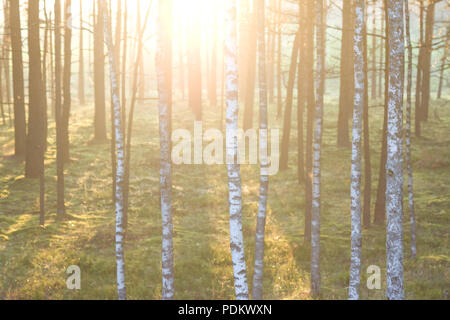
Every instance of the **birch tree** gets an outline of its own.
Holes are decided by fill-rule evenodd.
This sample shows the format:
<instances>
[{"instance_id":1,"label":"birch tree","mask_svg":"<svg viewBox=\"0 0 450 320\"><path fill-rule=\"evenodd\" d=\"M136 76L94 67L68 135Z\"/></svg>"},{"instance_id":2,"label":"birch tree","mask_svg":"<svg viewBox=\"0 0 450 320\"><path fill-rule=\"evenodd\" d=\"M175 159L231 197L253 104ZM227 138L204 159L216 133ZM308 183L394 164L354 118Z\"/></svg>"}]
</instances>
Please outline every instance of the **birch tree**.
<instances>
[{"instance_id":1,"label":"birch tree","mask_svg":"<svg viewBox=\"0 0 450 320\"><path fill-rule=\"evenodd\" d=\"M403 74L404 68L404 39L403 10L403 1L399 0L387 0L387 20L389 32L389 53L390 57L389 72L388 125L387 139L386 190L387 234L386 246L387 252L387 290L386 295L389 300L400 300L404 299L403 271L403 252L402 195L403 181L402 148L402 112L403 100L404 78Z\"/></svg>"},{"instance_id":2,"label":"birch tree","mask_svg":"<svg viewBox=\"0 0 450 320\"><path fill-rule=\"evenodd\" d=\"M319 295L321 291L320 260L320 231L321 173L321 148L323 132L322 133L323 121L323 105L325 78L325 51L324 40L325 26L323 22L323 0L318 0L316 3L316 22L317 28L316 39L317 61L317 91L315 117L315 125L313 149L313 179L312 202L311 237L311 293L314 295Z\"/></svg>"},{"instance_id":3,"label":"birch tree","mask_svg":"<svg viewBox=\"0 0 450 320\"><path fill-rule=\"evenodd\" d=\"M268 150L268 127L267 98L266 68L265 37L265 15L264 0L257 0L256 6L258 31L257 35L258 47L258 68L260 104L260 157L261 161L260 184L260 191L258 212L255 242L255 261L253 283L253 294L252 296L254 300L261 300L263 291L263 277L264 255L264 242L267 207L267 200L269 181L267 172L268 166L267 158Z\"/></svg>"},{"instance_id":4,"label":"birch tree","mask_svg":"<svg viewBox=\"0 0 450 320\"><path fill-rule=\"evenodd\" d=\"M407 43L408 64L407 68L407 90L406 113L406 128L405 132L406 152L406 160L408 180L408 199L410 214L411 236L411 252L412 258L416 258L416 227L413 192L413 182L411 158L411 119L412 109L411 105L412 95L412 48L410 32L410 24L409 5L408 0L404 0L405 4L406 39Z\"/></svg>"},{"instance_id":5,"label":"birch tree","mask_svg":"<svg viewBox=\"0 0 450 320\"><path fill-rule=\"evenodd\" d=\"M122 126L123 126L121 112L122 112L120 104L118 81L115 70L116 60L115 53L112 41L112 36L110 19L107 8L106 0L101 0L100 6L104 15L104 34L109 56L109 65L111 89L113 105L115 128L117 157L116 186L115 192L116 230L115 240L116 244L117 283L118 296L119 300L126 300L125 273L125 267L123 243L124 236L123 227L123 193L124 171L124 140Z\"/></svg>"},{"instance_id":6,"label":"birch tree","mask_svg":"<svg viewBox=\"0 0 450 320\"><path fill-rule=\"evenodd\" d=\"M234 276L235 294L237 300L248 300L248 285L247 280L242 227L242 196L240 172L240 167L237 163L238 141L237 142L238 122L238 113L239 109L238 100L238 75L237 52L237 19L236 0L226 1L225 42L226 98L226 104L227 108L226 115L227 119L226 124L226 149L229 195L230 229L230 245L232 257Z\"/></svg>"},{"instance_id":7,"label":"birch tree","mask_svg":"<svg viewBox=\"0 0 450 320\"><path fill-rule=\"evenodd\" d=\"M157 39L156 67L159 97L159 101L158 105L159 111L160 154L160 186L161 202L162 224L162 300L173 300L174 292L173 250L173 230L172 215L171 192L172 185L170 134L170 118L171 98L172 92L171 88L172 40L171 36L172 24L172 0L166 0L158 3Z\"/></svg>"},{"instance_id":8,"label":"birch tree","mask_svg":"<svg viewBox=\"0 0 450 320\"><path fill-rule=\"evenodd\" d=\"M361 150L362 140L362 118L365 90L365 77L368 77L364 72L364 50L363 41L365 24L364 9L364 0L357 0L355 3L355 17L354 50L354 102L353 119L352 142L351 188L351 224L352 228L351 235L351 261L350 272L349 295L349 300L359 300L361 265L361 244L362 240L361 227L361 180L362 154Z\"/></svg>"}]
</instances>

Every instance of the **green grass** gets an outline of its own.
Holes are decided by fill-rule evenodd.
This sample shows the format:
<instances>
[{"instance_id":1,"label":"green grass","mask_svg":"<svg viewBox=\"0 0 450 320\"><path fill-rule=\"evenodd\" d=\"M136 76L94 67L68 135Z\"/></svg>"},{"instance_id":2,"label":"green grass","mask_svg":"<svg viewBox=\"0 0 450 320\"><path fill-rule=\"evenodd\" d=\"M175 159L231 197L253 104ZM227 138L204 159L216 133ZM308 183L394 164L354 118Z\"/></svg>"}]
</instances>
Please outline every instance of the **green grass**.
<instances>
[{"instance_id":1,"label":"green grass","mask_svg":"<svg viewBox=\"0 0 450 320\"><path fill-rule=\"evenodd\" d=\"M49 148L46 157L46 227L39 227L39 182L23 179L24 164L11 159L13 132L11 128L0 126L0 299L115 299L114 209L111 200L110 143L92 145L92 107L75 108L71 121L71 163L65 167L66 202L69 219L58 222L56 218L54 123L50 121ZM226 167L222 166L175 166L173 172L173 198L175 277L175 299L234 299L233 277L229 241ZM405 290L407 299L441 299L450 287L450 254L449 250L450 214L450 110L438 101L440 120L431 119L423 128L424 138L414 139L413 159L417 219L418 257L412 261L409 252L409 216L405 200ZM161 299L161 221L159 199L159 136L156 104L138 106L132 152L129 231L125 248L127 293L129 299ZM303 241L304 219L304 187L297 184L296 175L296 130L295 124L291 141L290 169L270 179L264 275L264 299L311 299L309 287L309 271L310 249ZM336 100L328 100L325 111L323 155L321 250L322 299L346 299L349 275L350 253L350 201L349 196L350 150L335 147L337 110ZM385 290L385 229L380 225L363 232L362 290L361 297L365 299L383 299ZM255 229L259 185L258 166L242 166L243 196L243 219L248 278L252 279ZM371 145L373 169L373 200L376 193L383 108L371 108ZM369 291L365 285L368 265L378 265L382 270L382 290ZM77 264L81 269L82 290L74 291L66 289L66 268ZM193 116L187 108L177 105L174 112L174 128L193 128ZM218 125L219 114L217 109L207 109L204 129ZM272 115L272 127L281 126Z\"/></svg>"}]
</instances>

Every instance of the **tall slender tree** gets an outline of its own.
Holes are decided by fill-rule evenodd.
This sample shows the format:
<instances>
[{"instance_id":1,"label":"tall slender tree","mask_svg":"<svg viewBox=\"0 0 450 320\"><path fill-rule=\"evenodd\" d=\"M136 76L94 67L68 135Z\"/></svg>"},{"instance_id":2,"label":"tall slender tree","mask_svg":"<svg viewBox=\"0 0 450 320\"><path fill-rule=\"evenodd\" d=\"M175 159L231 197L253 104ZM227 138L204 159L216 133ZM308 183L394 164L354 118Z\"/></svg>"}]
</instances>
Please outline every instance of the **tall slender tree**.
<instances>
[{"instance_id":1,"label":"tall slender tree","mask_svg":"<svg viewBox=\"0 0 450 320\"><path fill-rule=\"evenodd\" d=\"M23 66L22 45L21 24L19 0L11 0L9 10L10 20L11 40L13 71L13 84L14 106L14 121L15 143L15 156L21 158L25 156L26 142L26 126L25 101L24 85Z\"/></svg>"},{"instance_id":2,"label":"tall slender tree","mask_svg":"<svg viewBox=\"0 0 450 320\"><path fill-rule=\"evenodd\" d=\"M289 77L287 89L286 100L286 105L284 115L284 120L282 144L281 150L280 165L280 169L285 170L288 168L288 160L289 146L292 117L293 91L295 82L297 66L298 66L298 57L301 34L301 30L298 30L295 36L291 57L291 65L289 73Z\"/></svg>"},{"instance_id":3,"label":"tall slender tree","mask_svg":"<svg viewBox=\"0 0 450 320\"><path fill-rule=\"evenodd\" d=\"M316 68L317 76L315 120L313 162L312 218L311 219L311 293L314 295L320 295L321 291L320 258L320 223L321 201L321 154L322 148L323 126L324 89L325 85L325 26L323 17L324 11L324 5L323 0L316 0L316 23L317 27L316 38L316 45L317 57Z\"/></svg>"},{"instance_id":4,"label":"tall slender tree","mask_svg":"<svg viewBox=\"0 0 450 320\"><path fill-rule=\"evenodd\" d=\"M64 7L64 59L63 82L63 106L61 123L62 129L62 134L63 158L64 162L68 162L70 159L69 121L71 108L71 75L72 67L71 69L72 61L72 4L71 0L65 0Z\"/></svg>"},{"instance_id":5,"label":"tall slender tree","mask_svg":"<svg viewBox=\"0 0 450 320\"><path fill-rule=\"evenodd\" d=\"M306 172L305 176L306 180L305 187L305 229L304 233L305 241L311 241L311 227L312 205L312 187L313 183L312 179L313 173L313 152L312 148L313 142L314 115L315 105L314 65L314 39L315 27L314 23L307 23L305 33L305 59L304 63L306 68L305 75L305 89L307 97L306 134L305 163L305 168ZM306 14L309 18L314 16L314 3L311 1L306 1Z\"/></svg>"},{"instance_id":6,"label":"tall slender tree","mask_svg":"<svg viewBox=\"0 0 450 320\"><path fill-rule=\"evenodd\" d=\"M343 1L342 18L342 36L341 55L340 84L339 107L338 123L337 144L340 147L345 147L350 146L348 121L351 113L353 101L353 96L352 92L353 88L353 74L354 74L352 57L354 25L353 2L351 1Z\"/></svg>"},{"instance_id":7,"label":"tall slender tree","mask_svg":"<svg viewBox=\"0 0 450 320\"><path fill-rule=\"evenodd\" d=\"M363 228L369 228L371 224L371 205L372 183L372 177L370 141L369 108L369 83L368 74L369 76L368 67L369 63L368 58L367 29L367 23L365 23L363 33L364 65L364 86L363 119L363 128L364 160L364 186L363 219ZM376 95L372 97L376 99ZM365 15L367 17L367 10Z\"/></svg>"},{"instance_id":8,"label":"tall slender tree","mask_svg":"<svg viewBox=\"0 0 450 320\"><path fill-rule=\"evenodd\" d=\"M352 142L351 194L351 224L352 228L351 235L351 261L350 272L349 295L349 300L358 300L360 289L361 263L362 235L361 226L361 215L362 211L361 194L361 190L362 172L361 168L362 160L362 152L361 148L362 142L362 133L363 121L362 116L365 97L365 77L367 77L364 66L365 62L364 56L365 52L363 43L365 35L365 8L363 0L355 0L355 18L354 47L354 100L353 119Z\"/></svg>"},{"instance_id":9,"label":"tall slender tree","mask_svg":"<svg viewBox=\"0 0 450 320\"><path fill-rule=\"evenodd\" d=\"M39 1L30 1L28 4L28 51L30 64L29 71L29 116L26 155L25 174L27 178L39 178L41 173L41 162L43 161L44 145L44 112L42 102L43 89L41 63L39 11Z\"/></svg>"},{"instance_id":10,"label":"tall slender tree","mask_svg":"<svg viewBox=\"0 0 450 320\"><path fill-rule=\"evenodd\" d=\"M389 52L390 56L389 73L388 125L387 138L386 191L387 231L386 247L387 253L386 267L387 269L387 289L386 294L388 299L393 300L397 300L404 299L403 270L403 206L402 202L403 174L402 156L403 130L402 126L403 120L402 116L404 84L404 21L403 0L387 0L387 21L389 32Z\"/></svg>"},{"instance_id":11,"label":"tall slender tree","mask_svg":"<svg viewBox=\"0 0 450 320\"><path fill-rule=\"evenodd\" d=\"M79 61L78 66L79 64L78 77L78 99L80 104L83 105L85 104L85 77L84 54L84 32L83 27L84 29L83 12L83 0L79 0L79 10L80 14L79 21L80 26L79 39Z\"/></svg>"},{"instance_id":12,"label":"tall slender tree","mask_svg":"<svg viewBox=\"0 0 450 320\"><path fill-rule=\"evenodd\" d=\"M260 144L260 156L262 154L260 174L260 189L257 224L255 239L255 262L253 282L253 294L252 296L254 300L261 300L263 296L263 277L264 255L264 243L267 208L267 201L269 182L268 171L268 160L267 156L268 150L268 119L267 104L268 100L267 95L266 68L265 22L265 4L264 0L257 0L256 4L258 36L258 65L259 99L260 108L259 112Z\"/></svg>"},{"instance_id":13,"label":"tall slender tree","mask_svg":"<svg viewBox=\"0 0 450 320\"><path fill-rule=\"evenodd\" d=\"M105 24L102 10L105 10L102 5L97 5L97 18L95 19L94 32L94 85L95 105L94 128L94 140L98 142L102 142L106 141L106 116L105 93L104 64L104 32Z\"/></svg>"},{"instance_id":14,"label":"tall slender tree","mask_svg":"<svg viewBox=\"0 0 450 320\"><path fill-rule=\"evenodd\" d=\"M435 19L435 6L436 0L431 0L428 5L426 12L426 19L425 40L423 52L423 66L421 96L421 110L420 119L423 121L428 121L430 99L431 83L432 52L433 50L433 34Z\"/></svg>"},{"instance_id":15,"label":"tall slender tree","mask_svg":"<svg viewBox=\"0 0 450 320\"><path fill-rule=\"evenodd\" d=\"M116 233L115 237L116 245L117 283L118 296L119 300L126 300L125 273L125 267L123 241L124 240L123 223L123 193L124 171L124 141L123 136L122 121L119 90L115 69L116 63L115 51L113 45L110 16L108 14L107 5L106 0L101 0L99 4L99 10L104 14L102 18L105 22L104 27L104 36L108 50L109 60L109 65L111 89L114 106L114 114L116 141L117 158L116 193L115 212L116 210Z\"/></svg>"},{"instance_id":16,"label":"tall slender tree","mask_svg":"<svg viewBox=\"0 0 450 320\"><path fill-rule=\"evenodd\" d=\"M252 129L253 125L254 104L255 90L256 68L256 60L255 58L257 50L257 12L253 6L252 12L250 16L249 26L248 51L245 53L249 55L247 60L246 81L245 85L244 98L244 109L243 126L244 130Z\"/></svg>"},{"instance_id":17,"label":"tall slender tree","mask_svg":"<svg viewBox=\"0 0 450 320\"><path fill-rule=\"evenodd\" d=\"M200 38L201 30L201 20L195 14L189 17L188 53L188 77L189 99L189 105L193 112L197 121L202 121L202 88L201 55L201 42Z\"/></svg>"},{"instance_id":18,"label":"tall slender tree","mask_svg":"<svg viewBox=\"0 0 450 320\"><path fill-rule=\"evenodd\" d=\"M390 35L389 25L386 21L385 32L385 39L384 43L385 53L385 65L384 72L385 76L384 85L385 86L384 93L384 114L382 136L382 140L378 180L377 196L376 199L374 213L374 223L378 225L384 224L386 216L386 172L387 150L387 137L388 123L389 101L389 83L390 57L389 39ZM384 0L384 16L387 20L387 0Z\"/></svg>"},{"instance_id":19,"label":"tall slender tree","mask_svg":"<svg viewBox=\"0 0 450 320\"><path fill-rule=\"evenodd\" d=\"M405 22L406 37L408 61L407 74L407 85L406 116L405 141L406 149L406 161L408 181L408 201L410 214L411 236L411 254L412 258L416 258L416 223L414 203L412 163L411 156L412 152L411 147L411 129L412 107L412 82L413 50L411 41L410 28L409 0L404 0L405 6Z\"/></svg>"},{"instance_id":20,"label":"tall slender tree","mask_svg":"<svg viewBox=\"0 0 450 320\"><path fill-rule=\"evenodd\" d=\"M238 68L237 59L237 19L236 0L231 0L226 2L225 39L226 82L226 102L227 106L226 143L226 151L228 178L229 194L230 230L230 244L233 266L235 291L236 299L241 300L248 300L248 287L244 249L242 226L242 195L240 171L240 167L237 163L238 141L237 141L239 105L238 100L238 76L237 72Z\"/></svg>"},{"instance_id":21,"label":"tall slender tree","mask_svg":"<svg viewBox=\"0 0 450 320\"><path fill-rule=\"evenodd\" d=\"M60 219L65 215L65 208L64 165L63 149L62 110L62 101L61 78L61 4L61 0L55 0L54 6L55 16L55 75L55 112L56 134L56 156L57 178L57 214Z\"/></svg>"},{"instance_id":22,"label":"tall slender tree","mask_svg":"<svg viewBox=\"0 0 450 320\"><path fill-rule=\"evenodd\" d=\"M305 50L306 49L305 42L306 36L305 38L306 23L306 6L304 1L299 1L300 17L300 31L301 33L299 49L300 50L299 59L297 85L297 145L298 149L297 166L298 182L301 184L305 183L305 175L304 142L304 118L306 98L307 97L305 79L306 79Z\"/></svg>"},{"instance_id":23,"label":"tall slender tree","mask_svg":"<svg viewBox=\"0 0 450 320\"><path fill-rule=\"evenodd\" d=\"M173 243L173 230L171 197L172 181L170 133L171 129L170 120L171 113L172 79L172 9L172 1L168 0L158 3L157 42L157 51L156 60L159 100L158 106L159 110L160 155L160 183L162 226L162 298L165 300L171 300L174 296Z\"/></svg>"},{"instance_id":24,"label":"tall slender tree","mask_svg":"<svg viewBox=\"0 0 450 320\"><path fill-rule=\"evenodd\" d=\"M423 67L424 53L424 47L425 49L424 40L425 36L424 35L424 10L425 6L423 0L420 1L419 18L419 50L417 62L416 84L415 97L415 136L420 138L421 134L421 114L422 90Z\"/></svg>"}]
</instances>

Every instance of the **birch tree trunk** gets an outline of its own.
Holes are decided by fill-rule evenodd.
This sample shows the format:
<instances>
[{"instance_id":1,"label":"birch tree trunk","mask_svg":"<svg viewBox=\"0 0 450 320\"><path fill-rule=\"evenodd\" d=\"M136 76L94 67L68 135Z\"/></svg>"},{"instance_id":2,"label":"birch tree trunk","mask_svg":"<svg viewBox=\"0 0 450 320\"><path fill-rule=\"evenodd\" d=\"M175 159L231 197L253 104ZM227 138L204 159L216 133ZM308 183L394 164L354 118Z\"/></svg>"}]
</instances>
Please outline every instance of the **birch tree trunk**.
<instances>
[{"instance_id":1,"label":"birch tree trunk","mask_svg":"<svg viewBox=\"0 0 450 320\"><path fill-rule=\"evenodd\" d=\"M350 272L349 295L349 300L359 300L361 265L361 248L362 244L361 223L361 174L362 158L361 154L362 136L362 116L365 92L365 78L367 75L364 71L364 48L363 41L365 24L364 9L364 0L356 0L355 5L355 22L354 45L354 102L353 119L352 142L351 188L351 224L352 228L351 235L351 261Z\"/></svg>"},{"instance_id":2,"label":"birch tree trunk","mask_svg":"<svg viewBox=\"0 0 450 320\"><path fill-rule=\"evenodd\" d=\"M402 201L403 176L402 155L402 115L404 80L404 36L403 13L403 1L399 0L388 0L387 13L389 35L389 52L390 56L389 73L388 123L387 141L386 186L387 237L386 243L387 251L387 259L386 263L387 273L387 290L386 295L389 300L404 300L403 272L403 246Z\"/></svg>"},{"instance_id":3,"label":"birch tree trunk","mask_svg":"<svg viewBox=\"0 0 450 320\"><path fill-rule=\"evenodd\" d=\"M320 295L321 291L320 260L320 224L321 180L321 148L323 132L322 133L323 121L323 105L325 78L325 69L324 40L325 26L323 22L323 0L318 0L316 3L316 22L317 28L316 39L317 61L317 91L315 117L315 124L313 152L313 179L312 202L311 237L311 294L315 296Z\"/></svg>"},{"instance_id":4,"label":"birch tree trunk","mask_svg":"<svg viewBox=\"0 0 450 320\"><path fill-rule=\"evenodd\" d=\"M240 167L237 163L237 159L238 143L237 139L238 123L238 113L239 109L238 100L238 75L237 52L237 19L236 0L226 1L225 43L226 83L226 103L227 107L226 138L226 150L229 193L230 229L230 246L231 250L234 274L235 293L237 300L248 300L248 285L247 280L242 227L242 196L240 172Z\"/></svg>"},{"instance_id":5,"label":"birch tree trunk","mask_svg":"<svg viewBox=\"0 0 450 320\"><path fill-rule=\"evenodd\" d=\"M260 105L260 159L261 163L260 182L260 192L258 212L255 242L255 260L253 284L253 300L262 300L263 286L264 247L264 240L265 232L267 199L269 183L269 180L267 172L268 168L267 156L268 152L268 129L267 96L265 38L265 5L264 0L257 0L256 4L258 33L257 32L258 48L258 66Z\"/></svg>"},{"instance_id":6,"label":"birch tree trunk","mask_svg":"<svg viewBox=\"0 0 450 320\"><path fill-rule=\"evenodd\" d=\"M172 215L171 192L172 185L171 178L171 167L170 124L171 84L172 50L172 1L168 0L158 3L157 40L156 66L159 96L159 122L160 144L160 182L162 225L162 300L172 300L174 296L173 246L173 230Z\"/></svg>"},{"instance_id":7,"label":"birch tree trunk","mask_svg":"<svg viewBox=\"0 0 450 320\"><path fill-rule=\"evenodd\" d=\"M107 8L106 0L101 0L100 6L104 15L104 33L109 55L109 62L111 89L113 105L115 127L117 158L117 165L115 197L116 223L116 233L115 237L116 245L117 283L118 295L119 300L126 300L125 273L125 267L123 243L124 236L123 229L123 192L124 170L124 143L122 125L123 127L121 112L122 112L120 104L118 81L115 70L116 62L115 52L112 41L112 36L110 19Z\"/></svg>"},{"instance_id":8,"label":"birch tree trunk","mask_svg":"<svg viewBox=\"0 0 450 320\"><path fill-rule=\"evenodd\" d=\"M311 242L311 227L312 205L312 188L313 152L312 148L313 142L313 135L315 99L314 68L314 39L315 27L313 23L306 23L305 38L305 59L304 63L306 68L305 75L305 89L307 97L306 132L305 165L306 174L305 175L305 223L304 236L305 242ZM310 1L306 1L306 15L310 17L314 17L314 2Z\"/></svg>"},{"instance_id":9,"label":"birch tree trunk","mask_svg":"<svg viewBox=\"0 0 450 320\"><path fill-rule=\"evenodd\" d=\"M412 258L416 258L416 227L413 192L413 182L411 158L411 127L412 101L412 61L413 58L410 31L410 22L409 5L408 0L404 0L405 5L406 37L408 53L407 85L406 120L405 141L406 139L406 160L408 180L408 197L410 213L411 235L411 252Z\"/></svg>"}]
</instances>

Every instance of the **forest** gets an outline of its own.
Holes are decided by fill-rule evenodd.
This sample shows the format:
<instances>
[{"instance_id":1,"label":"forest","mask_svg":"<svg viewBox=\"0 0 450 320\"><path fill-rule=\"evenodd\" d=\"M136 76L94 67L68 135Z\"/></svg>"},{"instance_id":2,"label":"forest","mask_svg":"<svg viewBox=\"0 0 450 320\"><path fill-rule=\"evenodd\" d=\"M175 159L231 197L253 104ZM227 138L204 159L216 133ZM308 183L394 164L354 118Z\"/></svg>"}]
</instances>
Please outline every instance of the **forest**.
<instances>
[{"instance_id":1,"label":"forest","mask_svg":"<svg viewBox=\"0 0 450 320\"><path fill-rule=\"evenodd\" d=\"M450 0L27 0L0 0L0 300L431 300L447 300L450 288L450 51Z\"/></svg>"}]
</instances>

